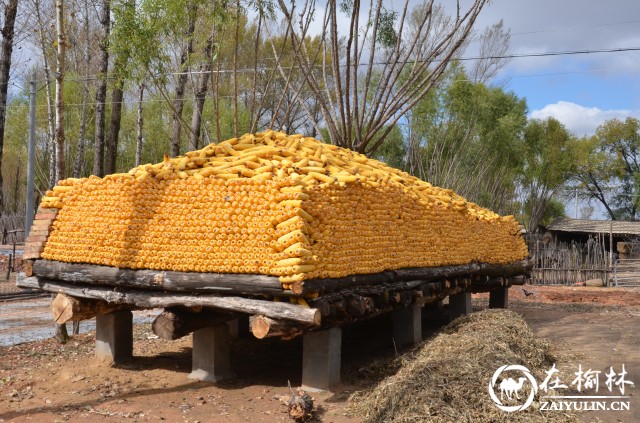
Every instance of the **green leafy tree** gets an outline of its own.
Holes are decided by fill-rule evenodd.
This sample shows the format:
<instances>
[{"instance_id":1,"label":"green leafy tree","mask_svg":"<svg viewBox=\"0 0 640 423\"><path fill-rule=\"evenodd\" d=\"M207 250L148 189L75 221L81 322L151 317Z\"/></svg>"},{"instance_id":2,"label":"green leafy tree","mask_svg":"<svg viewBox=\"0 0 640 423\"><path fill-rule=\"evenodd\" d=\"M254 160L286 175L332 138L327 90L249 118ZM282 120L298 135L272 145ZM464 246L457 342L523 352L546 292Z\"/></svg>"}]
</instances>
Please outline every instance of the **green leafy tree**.
<instances>
[{"instance_id":1,"label":"green leafy tree","mask_svg":"<svg viewBox=\"0 0 640 423\"><path fill-rule=\"evenodd\" d=\"M574 167L574 149L575 143L572 135L560 122L553 118L548 118L544 120L530 120L524 132L524 138L525 144L521 154L524 162L521 181L524 207L526 218L525 225L530 232L537 232L553 199L570 178Z\"/></svg>"},{"instance_id":2,"label":"green leafy tree","mask_svg":"<svg viewBox=\"0 0 640 423\"><path fill-rule=\"evenodd\" d=\"M599 201L607 211L611 219L637 220L639 216L640 199L640 120L631 117L624 120L614 119L607 121L598 128L594 136L579 143L579 159L574 176L580 188L588 190L588 197Z\"/></svg>"},{"instance_id":3,"label":"green leafy tree","mask_svg":"<svg viewBox=\"0 0 640 423\"><path fill-rule=\"evenodd\" d=\"M408 171L436 185L451 188L472 201L506 214L514 212L516 183L522 167L522 157L520 153L523 147L522 135L526 124L526 102L514 94L501 89L470 81L461 66L456 65L435 91L419 102L409 115L407 165Z\"/></svg>"}]
</instances>

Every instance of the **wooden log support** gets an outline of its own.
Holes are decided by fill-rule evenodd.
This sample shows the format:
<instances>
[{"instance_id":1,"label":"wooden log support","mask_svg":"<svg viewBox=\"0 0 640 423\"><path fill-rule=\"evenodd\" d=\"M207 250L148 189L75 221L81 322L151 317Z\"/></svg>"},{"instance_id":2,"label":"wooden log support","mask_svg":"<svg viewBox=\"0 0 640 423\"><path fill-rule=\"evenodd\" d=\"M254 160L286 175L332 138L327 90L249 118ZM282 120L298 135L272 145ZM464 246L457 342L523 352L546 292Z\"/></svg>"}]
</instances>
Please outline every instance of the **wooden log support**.
<instances>
[{"instance_id":1,"label":"wooden log support","mask_svg":"<svg viewBox=\"0 0 640 423\"><path fill-rule=\"evenodd\" d=\"M33 275L32 267L34 262L35 261L31 260L23 259L22 264L22 269L26 276L29 277Z\"/></svg>"},{"instance_id":2,"label":"wooden log support","mask_svg":"<svg viewBox=\"0 0 640 423\"><path fill-rule=\"evenodd\" d=\"M119 304L109 304L106 301L72 297L59 292L51 303L51 309L54 320L56 324L63 324L69 321L79 321L91 319L101 314L105 314L122 309L129 309L131 306Z\"/></svg>"},{"instance_id":3,"label":"wooden log support","mask_svg":"<svg viewBox=\"0 0 640 423\"><path fill-rule=\"evenodd\" d=\"M249 320L250 328L251 331L254 336L259 339L263 339L269 337L280 337L284 339L291 339L301 334L305 331L305 327L295 324L291 322L275 320L264 316L251 316Z\"/></svg>"},{"instance_id":4,"label":"wooden log support","mask_svg":"<svg viewBox=\"0 0 640 423\"><path fill-rule=\"evenodd\" d=\"M76 297L102 300L114 304L127 304L133 307L144 308L165 308L181 306L190 307L206 307L247 314L258 314L277 319L291 320L310 325L320 325L321 317L319 310L288 303L237 297L223 297L208 295L186 295L153 291L131 290L123 292L116 292L106 287L72 284L33 277L28 278L18 274L16 286L24 288L33 288L51 292L62 293Z\"/></svg>"},{"instance_id":5,"label":"wooden log support","mask_svg":"<svg viewBox=\"0 0 640 423\"><path fill-rule=\"evenodd\" d=\"M295 295L300 295L311 293L326 293L351 288L417 280L422 281L429 281L441 279L451 279L468 275L497 276L506 277L524 274L530 271L533 266L532 260L524 260L503 265L496 264L476 263L461 265L426 268L415 268L390 270L375 274L354 275L342 278L322 279L314 279L293 283L291 289Z\"/></svg>"},{"instance_id":6,"label":"wooden log support","mask_svg":"<svg viewBox=\"0 0 640 423\"><path fill-rule=\"evenodd\" d=\"M392 270L375 274L355 275L342 278L324 279L314 279L294 283L289 290L285 290L277 277L264 275L229 274L122 269L113 267L44 260L37 260L33 265L33 275L47 279L76 283L85 283L132 288L163 290L233 294L300 295L315 293L323 294L348 289L370 287L374 289L384 285L388 291L391 287L399 290L431 281L445 279L449 280L470 275L507 277L525 274L532 268L532 261L525 260L506 265L499 265L476 263L466 265Z\"/></svg>"},{"instance_id":7,"label":"wooden log support","mask_svg":"<svg viewBox=\"0 0 640 423\"><path fill-rule=\"evenodd\" d=\"M227 313L223 313L207 309L203 309L200 311L195 311L181 307L175 307L166 309L156 317L152 324L152 330L158 337L168 340L175 340L183 337L197 330L210 326L227 322L234 319L235 315Z\"/></svg>"},{"instance_id":8,"label":"wooden log support","mask_svg":"<svg viewBox=\"0 0 640 423\"><path fill-rule=\"evenodd\" d=\"M44 260L37 260L33 265L33 275L45 279L76 283L86 283L94 285L116 286L137 289L198 292L205 293L241 294L260 294L283 295L287 294L278 278L274 276L245 274L231 274L145 270L121 269L109 266L83 264Z\"/></svg>"}]
</instances>

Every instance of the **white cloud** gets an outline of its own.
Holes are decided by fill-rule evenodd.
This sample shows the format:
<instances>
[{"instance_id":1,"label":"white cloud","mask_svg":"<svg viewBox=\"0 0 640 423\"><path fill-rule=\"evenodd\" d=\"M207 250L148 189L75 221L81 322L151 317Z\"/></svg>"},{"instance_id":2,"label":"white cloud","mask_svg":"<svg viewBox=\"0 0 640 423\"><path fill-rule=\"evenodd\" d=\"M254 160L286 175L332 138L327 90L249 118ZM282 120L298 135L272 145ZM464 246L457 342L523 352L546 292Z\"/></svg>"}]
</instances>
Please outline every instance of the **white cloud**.
<instances>
[{"instance_id":1,"label":"white cloud","mask_svg":"<svg viewBox=\"0 0 640 423\"><path fill-rule=\"evenodd\" d=\"M550 117L554 117L562 123L572 132L577 136L590 135L594 134L597 127L606 121L614 118L623 119L632 116L640 117L640 111L636 110L614 110L603 110L596 107L587 107L571 102L559 101L555 103L547 105L541 109L532 111L530 117L536 119L544 119Z\"/></svg>"}]
</instances>

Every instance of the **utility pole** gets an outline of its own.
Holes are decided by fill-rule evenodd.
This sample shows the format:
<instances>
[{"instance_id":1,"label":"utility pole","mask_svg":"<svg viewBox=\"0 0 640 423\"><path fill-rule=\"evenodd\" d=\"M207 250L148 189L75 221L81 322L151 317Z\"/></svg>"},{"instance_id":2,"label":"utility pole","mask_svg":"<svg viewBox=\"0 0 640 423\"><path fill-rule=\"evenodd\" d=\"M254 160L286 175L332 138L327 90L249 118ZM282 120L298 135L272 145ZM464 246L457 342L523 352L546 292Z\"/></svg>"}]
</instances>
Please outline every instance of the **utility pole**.
<instances>
[{"instance_id":1,"label":"utility pole","mask_svg":"<svg viewBox=\"0 0 640 423\"><path fill-rule=\"evenodd\" d=\"M575 192L575 219L578 219L578 190L576 187Z\"/></svg>"},{"instance_id":2,"label":"utility pole","mask_svg":"<svg viewBox=\"0 0 640 423\"><path fill-rule=\"evenodd\" d=\"M26 202L25 225L25 239L28 237L33 220L34 204L34 173L35 151L35 139L36 117L36 78L35 71L33 77L30 83L30 103L29 126L28 153L27 182Z\"/></svg>"}]
</instances>

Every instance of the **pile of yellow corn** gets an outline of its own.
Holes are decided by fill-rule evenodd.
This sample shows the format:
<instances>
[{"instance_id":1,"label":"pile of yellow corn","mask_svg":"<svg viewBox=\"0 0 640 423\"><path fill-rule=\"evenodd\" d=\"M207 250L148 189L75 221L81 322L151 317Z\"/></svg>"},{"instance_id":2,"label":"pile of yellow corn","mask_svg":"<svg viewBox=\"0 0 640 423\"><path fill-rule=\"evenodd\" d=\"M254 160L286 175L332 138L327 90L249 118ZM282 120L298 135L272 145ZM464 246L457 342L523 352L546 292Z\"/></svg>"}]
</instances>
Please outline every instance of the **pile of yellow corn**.
<instances>
[{"instance_id":1,"label":"pile of yellow corn","mask_svg":"<svg viewBox=\"0 0 640 423\"><path fill-rule=\"evenodd\" d=\"M284 284L311 278L334 278L352 274L375 273L387 269L465 264L473 261L504 264L525 258L528 253L513 216L503 217L467 201L451 191L435 187L408 174L354 152L298 135L268 131L232 139L153 165L142 165L124 174L64 180L43 198L41 208L60 208L42 255L46 259L107 265L121 268L278 275Z\"/></svg>"}]
</instances>

